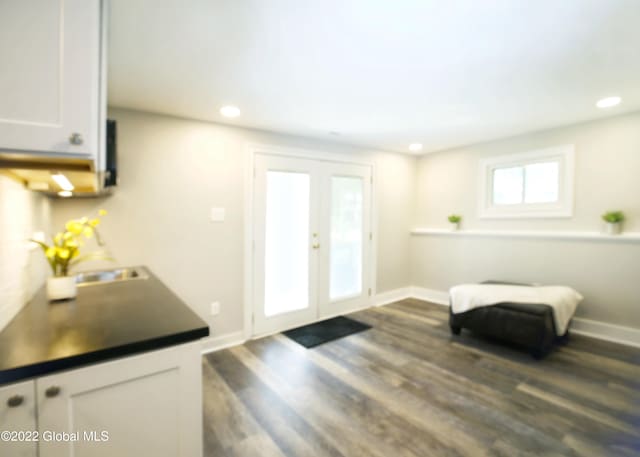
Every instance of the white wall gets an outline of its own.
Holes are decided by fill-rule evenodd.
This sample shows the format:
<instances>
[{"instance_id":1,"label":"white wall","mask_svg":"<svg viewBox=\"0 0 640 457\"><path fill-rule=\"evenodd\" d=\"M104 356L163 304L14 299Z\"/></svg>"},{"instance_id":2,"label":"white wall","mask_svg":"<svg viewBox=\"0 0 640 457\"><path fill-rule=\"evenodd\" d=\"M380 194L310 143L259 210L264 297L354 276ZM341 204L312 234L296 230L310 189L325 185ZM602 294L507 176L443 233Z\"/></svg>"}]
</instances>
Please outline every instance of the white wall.
<instances>
[{"instance_id":1,"label":"white wall","mask_svg":"<svg viewBox=\"0 0 640 457\"><path fill-rule=\"evenodd\" d=\"M27 240L33 236L34 232L40 231L48 233L50 228L49 199L39 194L26 190L23 185L4 175L0 175L0 329L4 328L23 306L43 284L49 272L47 264L41 249L29 249L30 244Z\"/></svg>"},{"instance_id":2,"label":"white wall","mask_svg":"<svg viewBox=\"0 0 640 457\"><path fill-rule=\"evenodd\" d=\"M409 228L413 213L415 158L398 154L369 151L299 138L139 112L113 109L108 117L118 120L118 139L120 184L112 197L84 200L59 200L54 203L54 221L59 226L69 219L104 208L110 212L103 220L101 233L120 266L146 264L189 305L211 324L213 337L243 329L243 263L245 147L249 142L311 149L335 153L356 154L372 159L376 163L378 206L378 255L377 288L379 292L409 286ZM208 220L210 207L226 207L226 222L213 224ZM221 302L221 313L215 317L208 316L209 304L213 301Z\"/></svg>"},{"instance_id":3,"label":"white wall","mask_svg":"<svg viewBox=\"0 0 640 457\"><path fill-rule=\"evenodd\" d=\"M462 229L511 230L599 231L603 225L599 215L608 210L623 210L627 216L625 230L640 231L640 112L598 121L545 131L423 156L418 162L416 208L413 227L443 228L448 226L447 215L452 213L463 214ZM640 243L608 243L597 241L528 240L505 238L413 236L411 240L411 272L413 285L445 291L456 283L495 279L572 285L586 297L578 311L577 316L605 322L640 328ZM478 160L484 157L521 152L563 144L574 144L576 149L575 188L575 209L573 218L559 219L515 219L511 220L481 219L477 218Z\"/></svg>"}]
</instances>

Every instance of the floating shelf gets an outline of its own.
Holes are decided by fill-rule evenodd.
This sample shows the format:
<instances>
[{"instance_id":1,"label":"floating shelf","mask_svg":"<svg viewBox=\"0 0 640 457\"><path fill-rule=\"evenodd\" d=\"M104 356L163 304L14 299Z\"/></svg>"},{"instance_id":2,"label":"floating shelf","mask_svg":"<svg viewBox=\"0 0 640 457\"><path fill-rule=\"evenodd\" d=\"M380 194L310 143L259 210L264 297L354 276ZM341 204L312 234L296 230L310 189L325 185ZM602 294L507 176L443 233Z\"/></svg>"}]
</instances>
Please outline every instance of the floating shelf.
<instances>
[{"instance_id":1,"label":"floating shelf","mask_svg":"<svg viewBox=\"0 0 640 457\"><path fill-rule=\"evenodd\" d=\"M410 231L412 235L421 236L442 236L465 237L515 238L573 240L583 240L599 242L634 243L640 243L640 232L629 232L618 235L609 235L598 232L576 231L534 231L512 230L508 231L504 230L460 230L454 231L449 229L423 228L416 228Z\"/></svg>"}]
</instances>

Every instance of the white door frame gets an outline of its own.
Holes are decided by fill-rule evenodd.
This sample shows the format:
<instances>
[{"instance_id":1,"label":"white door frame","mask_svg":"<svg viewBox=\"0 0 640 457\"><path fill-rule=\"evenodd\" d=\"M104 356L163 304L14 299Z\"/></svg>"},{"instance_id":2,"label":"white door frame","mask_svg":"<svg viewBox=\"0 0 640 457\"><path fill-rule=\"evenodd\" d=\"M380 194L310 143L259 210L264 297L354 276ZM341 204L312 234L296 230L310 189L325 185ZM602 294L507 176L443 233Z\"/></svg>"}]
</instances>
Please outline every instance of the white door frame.
<instances>
[{"instance_id":1,"label":"white door frame","mask_svg":"<svg viewBox=\"0 0 640 457\"><path fill-rule=\"evenodd\" d=\"M254 219L254 187L255 155L260 153L279 156L312 159L350 164L370 166L372 175L371 192L371 228L373 241L371 245L371 265L369 282L371 289L371 294L368 298L363 308L368 308L373 304L376 293L377 262L377 179L375 164L373 158L362 158L345 154L332 153L315 150L302 149L265 144L248 143L246 146L245 161L244 218L244 266L243 305L244 323L243 336L245 340L253 338L253 299L254 279L253 275Z\"/></svg>"}]
</instances>

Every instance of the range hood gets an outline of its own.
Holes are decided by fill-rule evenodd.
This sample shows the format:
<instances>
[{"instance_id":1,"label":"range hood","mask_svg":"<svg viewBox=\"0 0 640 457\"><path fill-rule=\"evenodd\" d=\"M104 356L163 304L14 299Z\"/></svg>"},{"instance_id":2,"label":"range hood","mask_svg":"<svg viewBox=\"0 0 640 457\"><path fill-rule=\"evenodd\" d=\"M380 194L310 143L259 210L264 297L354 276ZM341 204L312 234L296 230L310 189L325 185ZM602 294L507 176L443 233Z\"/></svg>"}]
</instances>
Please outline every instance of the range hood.
<instances>
[{"instance_id":1,"label":"range hood","mask_svg":"<svg viewBox=\"0 0 640 457\"><path fill-rule=\"evenodd\" d=\"M0 172L22 182L31 190L44 193L52 197L63 197L65 190L70 191L72 197L98 197L110 194L117 182L116 122L111 120L107 122L104 170L97 169L96 161L62 154L51 154L45 155L36 153L14 152L0 152ZM59 181L54 176L62 175L71 187L60 185Z\"/></svg>"}]
</instances>

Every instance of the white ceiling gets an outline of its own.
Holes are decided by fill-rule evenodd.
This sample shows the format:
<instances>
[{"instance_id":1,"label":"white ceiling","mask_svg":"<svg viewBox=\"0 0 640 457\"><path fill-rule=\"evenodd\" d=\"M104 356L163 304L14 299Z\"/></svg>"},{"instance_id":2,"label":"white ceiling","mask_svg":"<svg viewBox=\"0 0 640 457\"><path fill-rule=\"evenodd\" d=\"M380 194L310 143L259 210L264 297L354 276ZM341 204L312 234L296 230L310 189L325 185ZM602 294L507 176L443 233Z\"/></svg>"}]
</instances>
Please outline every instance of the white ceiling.
<instances>
[{"instance_id":1,"label":"white ceiling","mask_svg":"<svg viewBox=\"0 0 640 457\"><path fill-rule=\"evenodd\" d=\"M424 143L424 153L640 109L640 0L136 0L111 0L109 64L109 105L227 123L407 153L408 143ZM595 100L608 95L621 95L624 103L605 112L594 107ZM231 120L221 117L219 107L232 103L242 110L241 117Z\"/></svg>"}]
</instances>

